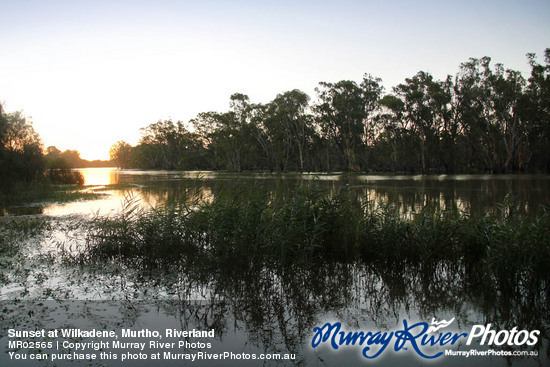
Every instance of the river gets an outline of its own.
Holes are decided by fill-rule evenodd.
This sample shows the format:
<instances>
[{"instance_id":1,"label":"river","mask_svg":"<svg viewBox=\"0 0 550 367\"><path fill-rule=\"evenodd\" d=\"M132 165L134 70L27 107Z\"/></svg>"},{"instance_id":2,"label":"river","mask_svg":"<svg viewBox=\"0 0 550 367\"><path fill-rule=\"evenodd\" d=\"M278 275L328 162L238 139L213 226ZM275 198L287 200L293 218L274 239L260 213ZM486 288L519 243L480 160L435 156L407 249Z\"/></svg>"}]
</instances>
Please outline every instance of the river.
<instances>
[{"instance_id":1,"label":"river","mask_svg":"<svg viewBox=\"0 0 550 367\"><path fill-rule=\"evenodd\" d=\"M136 196L144 208L149 208L178 198L192 187L200 189L204 195L209 195L215 187L231 185L259 185L275 193L286 190L292 190L299 186L313 185L322 189L328 194L343 190L354 194L373 207L391 208L402 216L407 217L426 210L449 210L473 216L481 216L500 211L513 209L520 214L530 216L540 215L550 208L550 175L418 175L412 176L378 175L312 174L282 174L162 171L118 170L113 168L91 168L78 170L84 175L85 183L95 190L105 185L136 185L124 189L106 190L107 196L99 200L58 205L50 205L43 208L43 212L50 215L104 213L120 211L124 196L132 195Z\"/></svg>"},{"instance_id":2,"label":"river","mask_svg":"<svg viewBox=\"0 0 550 367\"><path fill-rule=\"evenodd\" d=\"M408 220L423 212L451 211L468 216L509 215L512 211L526 217L542 216L550 202L550 175L462 175L414 176L315 174L289 174L147 171L95 168L81 170L87 190L105 194L97 199L63 204L41 204L32 216L15 216L3 238L10 240L10 230L20 233L13 241L25 245L19 254L2 254L0 298L3 307L1 347L7 350L6 329L52 329L71 326L87 329L184 330L216 330L207 353L286 354L296 356L295 360L263 361L265 365L331 366L336 365L423 365L428 361L412 348L400 350L395 338L373 361L365 359L381 349L381 342L373 343L371 353L358 346L342 346L337 350L326 342L313 350L314 327L341 321L344 331L392 332L405 329L405 323L453 320L448 330L456 335L473 330L475 326L491 324L499 330L542 330L535 346L518 350L535 352L540 356L531 358L487 356L445 357L433 362L437 366L487 365L498 366L516 365L535 366L548 363L548 284L534 281L524 273L516 283L486 278L460 261L442 261L429 266L329 262L303 264L297 263L284 267L261 264L247 268L229 270L212 267L197 269L189 266L147 271L114 263L80 266L74 262L61 260L68 254L77 254L84 244L89 220L118 215L129 200L146 210L199 195L204 201L229 187L244 190L255 186L275 196L303 187L312 187L329 196L343 191L356 197L370 209L385 208ZM452 350L476 349L480 354L494 349L514 350L508 347L492 348L477 341L470 347L464 337ZM432 356L446 348L424 346L420 351ZM238 360L239 365L258 366L258 360ZM198 348L185 345L178 353L194 353ZM42 217L45 224L16 224ZM9 365L8 353L1 353L0 365ZM138 360L130 365L150 365L150 360ZM129 365L118 361L108 361L108 365ZM209 365L209 361L201 360L191 365ZM163 365L182 365L175 361L164 361ZM143 351L152 354L158 350L148 347ZM17 365L36 365L20 360ZM59 365L72 365L63 359ZM229 359L224 365L235 365Z\"/></svg>"}]
</instances>

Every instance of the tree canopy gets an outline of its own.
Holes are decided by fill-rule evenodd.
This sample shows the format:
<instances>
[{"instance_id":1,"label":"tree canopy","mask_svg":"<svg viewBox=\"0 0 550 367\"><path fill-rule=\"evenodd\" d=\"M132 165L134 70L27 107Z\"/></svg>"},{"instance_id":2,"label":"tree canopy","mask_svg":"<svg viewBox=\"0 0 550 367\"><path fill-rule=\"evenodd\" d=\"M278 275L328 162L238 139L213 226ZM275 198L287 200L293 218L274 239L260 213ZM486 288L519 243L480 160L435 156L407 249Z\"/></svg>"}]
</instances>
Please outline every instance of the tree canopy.
<instances>
[{"instance_id":1,"label":"tree canopy","mask_svg":"<svg viewBox=\"0 0 550 367\"><path fill-rule=\"evenodd\" d=\"M457 74L438 80L428 72L422 71L406 79L386 93L379 78L366 74L359 83L348 80L319 83L315 99L296 89L278 94L271 102L263 104L252 103L246 94L236 93L230 97L229 110L225 112L203 112L187 124L181 122L159 121L142 129L142 138L136 147L120 142L112 146L112 157L122 167L184 169L296 171L340 171L357 172L380 171L429 173L535 171L550 171L550 49L546 49L543 63L539 63L535 54L527 54L527 60L531 68L531 75L527 78L517 71L505 68L502 64L492 64L489 57L471 58L460 65Z\"/></svg>"},{"instance_id":2,"label":"tree canopy","mask_svg":"<svg viewBox=\"0 0 550 367\"><path fill-rule=\"evenodd\" d=\"M45 166L42 153L42 143L38 135L34 130L33 126L21 112L6 113L0 103L0 186L4 189L8 188L20 181L28 183L34 180L41 178Z\"/></svg>"}]
</instances>

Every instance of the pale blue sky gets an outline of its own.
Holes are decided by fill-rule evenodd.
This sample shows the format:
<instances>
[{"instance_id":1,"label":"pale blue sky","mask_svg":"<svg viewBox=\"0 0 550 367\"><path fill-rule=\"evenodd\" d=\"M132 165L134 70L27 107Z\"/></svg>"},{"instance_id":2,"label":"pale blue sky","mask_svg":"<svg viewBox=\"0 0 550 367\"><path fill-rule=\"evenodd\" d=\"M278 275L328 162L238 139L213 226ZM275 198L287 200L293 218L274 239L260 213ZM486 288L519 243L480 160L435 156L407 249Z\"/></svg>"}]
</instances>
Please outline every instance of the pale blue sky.
<instances>
[{"instance_id":1,"label":"pale blue sky","mask_svg":"<svg viewBox=\"0 0 550 367\"><path fill-rule=\"evenodd\" d=\"M279 93L296 88L304 90L315 100L314 89L320 81L359 80L365 72L382 78L387 90L421 70L428 71L438 78L457 73L459 64L471 57L487 56L509 68L528 72L525 54L532 51L540 55L550 44L550 1L267 1L35 1L0 1L0 98L9 110L23 110L33 121L46 146L55 145L61 149L79 149L85 159L107 158L110 145L122 139L134 145L139 137L139 128L165 118L187 121L200 112L228 109L229 95L235 92L247 93L253 102L268 102Z\"/></svg>"}]
</instances>

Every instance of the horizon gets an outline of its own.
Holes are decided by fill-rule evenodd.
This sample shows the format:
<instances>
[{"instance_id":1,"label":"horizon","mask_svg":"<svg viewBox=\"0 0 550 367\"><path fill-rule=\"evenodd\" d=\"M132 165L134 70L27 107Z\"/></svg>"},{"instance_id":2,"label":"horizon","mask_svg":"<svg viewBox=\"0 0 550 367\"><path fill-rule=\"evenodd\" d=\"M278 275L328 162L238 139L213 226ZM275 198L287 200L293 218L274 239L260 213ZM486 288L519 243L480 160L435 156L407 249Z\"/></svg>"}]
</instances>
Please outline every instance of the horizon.
<instances>
[{"instance_id":1,"label":"horizon","mask_svg":"<svg viewBox=\"0 0 550 367\"><path fill-rule=\"evenodd\" d=\"M116 1L95 3L58 1L46 3L31 0L24 3L3 2L3 11L0 15L0 89L3 93L0 98L7 112L22 110L41 137L45 147L54 146L61 150L77 150L85 160L109 160L109 148L121 139L134 146L139 139L140 129L160 120L189 121L201 112L227 110L230 95L237 92L247 94L253 103L267 103L284 91L300 89L315 100L314 88L322 81L359 80L366 73L381 78L387 94L395 86L422 70L430 73L437 79L456 74L460 64L471 58L491 57L493 64L502 63L505 68L521 71L526 79L530 70L525 54L532 52L541 58L550 38L550 28L546 19L550 6L547 1L501 1L446 3L427 1L416 4L401 1L379 4L350 1L264 4L239 0L232 6L220 1L197 4L185 1L165 3Z\"/></svg>"}]
</instances>

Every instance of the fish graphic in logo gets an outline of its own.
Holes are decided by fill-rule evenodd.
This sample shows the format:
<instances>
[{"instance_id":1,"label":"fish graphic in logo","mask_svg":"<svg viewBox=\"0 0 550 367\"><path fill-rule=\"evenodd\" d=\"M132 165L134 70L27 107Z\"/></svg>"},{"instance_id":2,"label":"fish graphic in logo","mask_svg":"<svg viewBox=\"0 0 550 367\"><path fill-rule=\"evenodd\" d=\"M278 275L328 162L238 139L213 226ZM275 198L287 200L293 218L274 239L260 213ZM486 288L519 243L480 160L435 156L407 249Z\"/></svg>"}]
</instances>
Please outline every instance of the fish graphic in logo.
<instances>
[{"instance_id":1,"label":"fish graphic in logo","mask_svg":"<svg viewBox=\"0 0 550 367\"><path fill-rule=\"evenodd\" d=\"M439 322L434 318L432 318L431 327L430 325L426 333L436 332L440 329L448 327L455 319L454 316L452 319L448 321L444 320L439 321Z\"/></svg>"}]
</instances>

